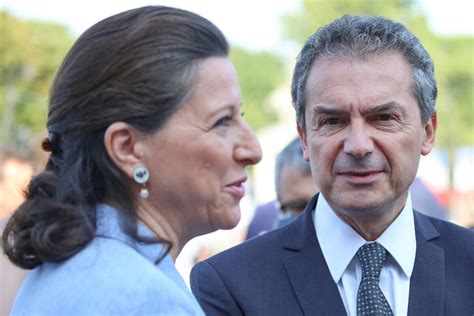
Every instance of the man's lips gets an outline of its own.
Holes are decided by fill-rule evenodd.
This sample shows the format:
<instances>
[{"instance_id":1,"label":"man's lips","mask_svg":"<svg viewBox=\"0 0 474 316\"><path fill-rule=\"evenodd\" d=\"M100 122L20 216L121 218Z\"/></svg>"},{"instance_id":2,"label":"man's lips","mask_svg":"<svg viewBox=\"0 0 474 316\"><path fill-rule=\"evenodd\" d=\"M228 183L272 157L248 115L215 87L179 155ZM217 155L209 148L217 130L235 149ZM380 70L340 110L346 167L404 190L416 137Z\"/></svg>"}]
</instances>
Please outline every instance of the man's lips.
<instances>
[{"instance_id":1,"label":"man's lips","mask_svg":"<svg viewBox=\"0 0 474 316\"><path fill-rule=\"evenodd\" d=\"M372 171L347 171L338 173L338 175L342 176L345 180L353 184L369 184L375 181L378 176L383 173L382 171L378 170L374 170Z\"/></svg>"},{"instance_id":2,"label":"man's lips","mask_svg":"<svg viewBox=\"0 0 474 316\"><path fill-rule=\"evenodd\" d=\"M247 177L244 177L227 185L225 187L229 192L237 198L241 199L245 194L245 190L244 183L247 179Z\"/></svg>"}]
</instances>

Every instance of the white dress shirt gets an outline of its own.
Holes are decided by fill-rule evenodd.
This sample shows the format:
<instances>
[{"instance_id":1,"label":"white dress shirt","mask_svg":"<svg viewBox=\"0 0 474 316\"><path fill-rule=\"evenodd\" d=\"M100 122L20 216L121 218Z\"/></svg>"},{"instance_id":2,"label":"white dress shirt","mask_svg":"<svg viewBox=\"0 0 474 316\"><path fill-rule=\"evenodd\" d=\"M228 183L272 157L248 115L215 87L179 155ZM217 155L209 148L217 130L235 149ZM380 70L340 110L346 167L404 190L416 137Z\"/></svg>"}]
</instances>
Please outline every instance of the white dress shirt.
<instances>
[{"instance_id":1,"label":"white dress shirt","mask_svg":"<svg viewBox=\"0 0 474 316\"><path fill-rule=\"evenodd\" d=\"M323 195L320 193L314 214L314 221L317 238L333 279L337 285L343 302L348 315L357 315L357 297L358 289L362 276L362 271L359 259L356 254L359 248L367 242L354 229L339 218L331 209ZM376 241L382 245L389 253L381 272L379 285L395 315L406 315L408 308L410 281L416 254L416 241L414 219L410 193L403 209L395 220Z\"/></svg>"}]
</instances>

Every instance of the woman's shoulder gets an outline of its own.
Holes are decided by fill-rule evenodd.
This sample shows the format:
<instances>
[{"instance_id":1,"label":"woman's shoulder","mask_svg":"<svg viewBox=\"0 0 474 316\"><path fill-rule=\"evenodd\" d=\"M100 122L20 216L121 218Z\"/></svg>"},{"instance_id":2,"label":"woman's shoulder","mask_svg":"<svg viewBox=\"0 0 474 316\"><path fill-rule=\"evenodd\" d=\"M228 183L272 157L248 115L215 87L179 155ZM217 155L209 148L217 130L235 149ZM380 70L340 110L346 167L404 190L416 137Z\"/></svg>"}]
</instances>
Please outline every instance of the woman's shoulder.
<instances>
[{"instance_id":1,"label":"woman's shoulder","mask_svg":"<svg viewBox=\"0 0 474 316\"><path fill-rule=\"evenodd\" d=\"M193 305L187 294L168 273L144 257L134 249L121 241L107 238L95 238L87 247L72 257L60 263L46 263L32 271L21 288L15 303L16 308L27 305L32 309L18 314L26 314L40 310L48 314L73 312L87 314L101 311L124 314L130 312L144 313L154 311L185 309L192 315Z\"/></svg>"},{"instance_id":2,"label":"woman's shoulder","mask_svg":"<svg viewBox=\"0 0 474 316\"><path fill-rule=\"evenodd\" d=\"M43 265L42 270L44 276L48 275L51 281L61 282L63 285L65 280L76 288L80 284L94 286L94 289L101 289L105 291L111 291L118 288L123 288L122 291L126 290L135 291L143 291L148 290L148 285L153 289L160 289L157 285L166 283L168 279L165 272L152 262L139 253L137 250L120 240L96 237L88 246L78 253L64 262L57 264L48 263Z\"/></svg>"}]
</instances>

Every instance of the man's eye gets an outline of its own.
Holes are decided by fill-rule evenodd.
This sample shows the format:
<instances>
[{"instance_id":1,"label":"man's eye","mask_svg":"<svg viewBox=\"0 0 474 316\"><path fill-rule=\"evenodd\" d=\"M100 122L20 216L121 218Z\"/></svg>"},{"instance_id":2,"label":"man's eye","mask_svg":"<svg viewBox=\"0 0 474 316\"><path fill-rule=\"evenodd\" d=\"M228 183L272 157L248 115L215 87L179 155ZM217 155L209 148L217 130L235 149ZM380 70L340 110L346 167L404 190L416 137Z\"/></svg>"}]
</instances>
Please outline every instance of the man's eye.
<instances>
[{"instance_id":1,"label":"man's eye","mask_svg":"<svg viewBox=\"0 0 474 316\"><path fill-rule=\"evenodd\" d=\"M341 123L341 119L339 118L328 118L324 120L323 120L321 125L336 125Z\"/></svg>"},{"instance_id":2,"label":"man's eye","mask_svg":"<svg viewBox=\"0 0 474 316\"><path fill-rule=\"evenodd\" d=\"M399 120L398 119L396 115L392 114L376 114L378 115L374 115L371 119L374 123L389 124L390 124Z\"/></svg>"},{"instance_id":3,"label":"man's eye","mask_svg":"<svg viewBox=\"0 0 474 316\"><path fill-rule=\"evenodd\" d=\"M378 115L377 118L380 121L389 121L393 119L393 116L389 114L380 114L382 115Z\"/></svg>"}]
</instances>

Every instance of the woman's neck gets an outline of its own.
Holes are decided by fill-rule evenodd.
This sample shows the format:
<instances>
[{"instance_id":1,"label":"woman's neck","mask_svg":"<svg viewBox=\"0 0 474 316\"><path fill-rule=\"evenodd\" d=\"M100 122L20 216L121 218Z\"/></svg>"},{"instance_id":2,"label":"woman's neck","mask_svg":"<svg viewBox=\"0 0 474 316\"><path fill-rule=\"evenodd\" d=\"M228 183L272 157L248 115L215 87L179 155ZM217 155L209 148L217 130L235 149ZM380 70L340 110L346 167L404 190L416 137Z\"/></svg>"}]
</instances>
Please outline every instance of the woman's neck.
<instances>
[{"instance_id":1,"label":"woman's neck","mask_svg":"<svg viewBox=\"0 0 474 316\"><path fill-rule=\"evenodd\" d=\"M164 239L170 241L172 245L170 252L174 262L182 249L184 245L180 239L179 234L170 222L170 221L165 218L162 213L161 213L149 203L147 201L143 201L138 203L137 213L139 221L149 229L157 238Z\"/></svg>"}]
</instances>

